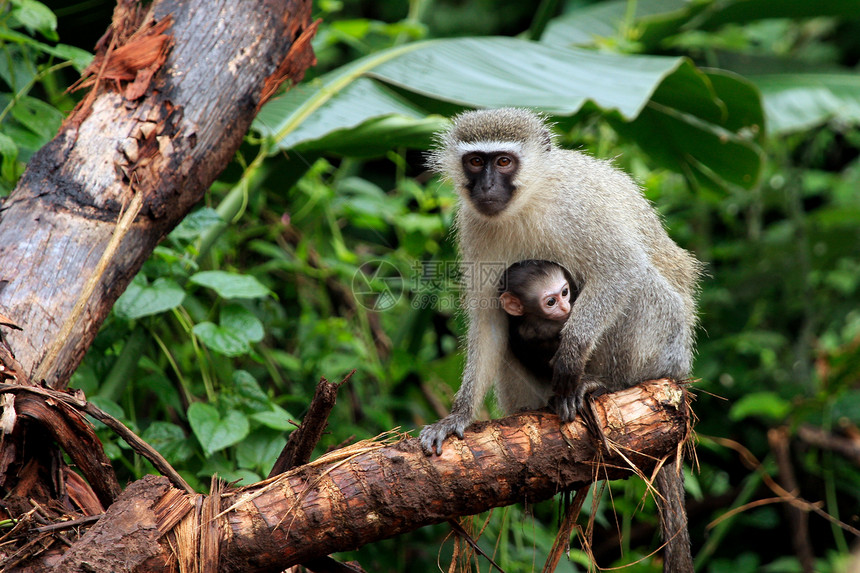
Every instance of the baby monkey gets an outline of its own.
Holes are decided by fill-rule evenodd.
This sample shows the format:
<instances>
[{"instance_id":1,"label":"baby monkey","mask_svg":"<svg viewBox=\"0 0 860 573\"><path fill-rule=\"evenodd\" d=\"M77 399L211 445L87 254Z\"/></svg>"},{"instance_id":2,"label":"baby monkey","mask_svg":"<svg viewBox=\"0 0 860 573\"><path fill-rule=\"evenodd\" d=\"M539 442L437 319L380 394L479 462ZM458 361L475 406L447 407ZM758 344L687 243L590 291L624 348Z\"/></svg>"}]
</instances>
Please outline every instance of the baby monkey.
<instances>
[{"instance_id":1,"label":"baby monkey","mask_svg":"<svg viewBox=\"0 0 860 573\"><path fill-rule=\"evenodd\" d=\"M553 262L542 260L525 260L513 264L504 272L499 289L499 300L504 311L508 314L509 344L512 353L533 376L548 383L552 380L552 360L558 350L561 338L561 330L570 315L572 304L578 294L569 273L561 266Z\"/></svg>"}]
</instances>

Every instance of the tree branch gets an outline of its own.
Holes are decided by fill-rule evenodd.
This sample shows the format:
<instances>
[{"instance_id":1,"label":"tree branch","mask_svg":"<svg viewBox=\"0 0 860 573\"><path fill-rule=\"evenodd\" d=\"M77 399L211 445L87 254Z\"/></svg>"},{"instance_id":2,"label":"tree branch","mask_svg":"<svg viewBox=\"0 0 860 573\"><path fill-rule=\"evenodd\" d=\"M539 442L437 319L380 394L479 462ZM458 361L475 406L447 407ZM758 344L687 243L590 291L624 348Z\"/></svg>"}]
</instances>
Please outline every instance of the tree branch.
<instances>
[{"instance_id":1,"label":"tree branch","mask_svg":"<svg viewBox=\"0 0 860 573\"><path fill-rule=\"evenodd\" d=\"M268 476L270 478L282 473L296 466L305 464L309 462L313 450L321 438L328 422L328 417L336 402L337 390L351 378L356 370L352 370L339 384L332 383L324 378L320 379L307 412L300 426L290 434L287 443L280 454Z\"/></svg>"},{"instance_id":2,"label":"tree branch","mask_svg":"<svg viewBox=\"0 0 860 573\"><path fill-rule=\"evenodd\" d=\"M365 441L330 453L315 461L255 485L222 494L222 511L216 518L222 533L219 571L280 571L313 558L356 547L449 519L523 501L536 502L567 490L580 488L598 479L620 479L642 471L647 476L659 460L676 452L677 445L688 436L689 412L683 387L662 379L595 399L595 416L613 451L597 453L597 442L579 419L561 426L556 416L545 412L526 413L469 427L463 440L449 438L441 456L426 457L415 438L406 438L389 445ZM166 536L173 526L159 521L153 508L169 493L181 504L186 497L170 487L166 479L149 477L131 485L95 526L65 554L59 570L78 571L84 561L96 571L116 566L116 546L122 546L122 562L128 571L162 571L173 559ZM182 520L193 519L197 512L187 512ZM152 529L163 532L153 538ZM147 536L136 543L135 536Z\"/></svg>"}]
</instances>

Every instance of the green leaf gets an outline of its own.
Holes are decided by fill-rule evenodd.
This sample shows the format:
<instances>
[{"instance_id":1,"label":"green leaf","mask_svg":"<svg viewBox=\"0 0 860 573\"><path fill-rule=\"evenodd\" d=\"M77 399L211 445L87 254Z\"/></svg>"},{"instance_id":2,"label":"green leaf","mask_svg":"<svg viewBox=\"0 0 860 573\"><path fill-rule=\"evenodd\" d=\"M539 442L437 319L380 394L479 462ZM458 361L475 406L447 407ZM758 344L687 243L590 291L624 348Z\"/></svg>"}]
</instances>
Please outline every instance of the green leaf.
<instances>
[{"instance_id":1,"label":"green leaf","mask_svg":"<svg viewBox=\"0 0 860 573\"><path fill-rule=\"evenodd\" d=\"M300 143L317 140L336 131L354 129L367 122L389 116L398 116L403 123L408 117L418 122L427 114L398 94L374 81L351 74L354 68L360 71L362 67L351 64L309 84L302 84L264 106L254 121L253 128L263 135L274 139L278 149L292 149ZM330 90L338 90L337 97L329 97L336 95Z\"/></svg>"},{"instance_id":2,"label":"green leaf","mask_svg":"<svg viewBox=\"0 0 860 573\"><path fill-rule=\"evenodd\" d=\"M251 418L270 428L281 431L288 431L296 429L296 426L289 421L296 420L289 412L279 406L272 404L270 411L257 412L251 415Z\"/></svg>"},{"instance_id":3,"label":"green leaf","mask_svg":"<svg viewBox=\"0 0 860 573\"><path fill-rule=\"evenodd\" d=\"M759 143L764 134L764 120L759 95L754 86L734 73L717 70L702 71L690 66L683 68L663 82L642 114L632 122L610 121L619 133L638 141L652 140L653 144L643 146L643 150L663 165L678 172L688 172L720 188L727 183L749 189L758 184L764 155Z\"/></svg>"},{"instance_id":4,"label":"green leaf","mask_svg":"<svg viewBox=\"0 0 860 573\"><path fill-rule=\"evenodd\" d=\"M147 284L144 275L138 274L117 301L114 308L117 315L130 319L134 319L162 313L178 307L182 304L185 294L184 290L174 280L162 277L157 279L151 284Z\"/></svg>"},{"instance_id":5,"label":"green leaf","mask_svg":"<svg viewBox=\"0 0 860 573\"><path fill-rule=\"evenodd\" d=\"M221 327L232 331L247 342L258 342L262 340L265 333L263 325L259 319L251 312L242 306L235 304L231 304L222 308L220 312L220 323Z\"/></svg>"},{"instance_id":6,"label":"green leaf","mask_svg":"<svg viewBox=\"0 0 860 573\"><path fill-rule=\"evenodd\" d=\"M833 410L832 415L834 419L844 418L848 420L860 420L860 390L849 390L839 395L833 405Z\"/></svg>"},{"instance_id":7,"label":"green leaf","mask_svg":"<svg viewBox=\"0 0 860 573\"><path fill-rule=\"evenodd\" d=\"M217 325L211 322L203 322L194 326L193 331L207 347L221 354L233 357L242 355L250 352L252 343L261 341L265 333L263 325L257 317L242 306L233 304L225 306L220 313L220 323ZM242 380L237 380L234 376L234 381L245 382Z\"/></svg>"},{"instance_id":8,"label":"green leaf","mask_svg":"<svg viewBox=\"0 0 860 573\"><path fill-rule=\"evenodd\" d=\"M194 211L183 219L180 223L170 234L171 239L190 240L195 240L202 234L211 228L224 222L215 210L209 207L204 207Z\"/></svg>"},{"instance_id":9,"label":"green leaf","mask_svg":"<svg viewBox=\"0 0 860 573\"><path fill-rule=\"evenodd\" d=\"M256 431L242 442L242 447L237 449L236 455L236 459L240 467L247 469L268 471L274 464L284 446L284 439L281 433Z\"/></svg>"},{"instance_id":10,"label":"green leaf","mask_svg":"<svg viewBox=\"0 0 860 573\"><path fill-rule=\"evenodd\" d=\"M52 46L40 44L39 48L43 51L47 53L63 60L70 61L72 65L78 72L82 72L92 61L94 57L91 53L71 45L59 44Z\"/></svg>"},{"instance_id":11,"label":"green leaf","mask_svg":"<svg viewBox=\"0 0 860 573\"><path fill-rule=\"evenodd\" d=\"M351 151L361 139L350 134L350 130L372 129L384 117L394 116L420 133L419 119L429 110L449 113L465 107L524 106L563 116L575 114L590 100L620 124L630 126L625 131L657 159L678 170L688 170L704 180L752 187L758 178L763 156L757 141L762 131L759 94L747 81L736 75L698 70L687 59L656 56L628 56L552 46L511 38L496 37L434 40L401 46L370 55L299 87L265 106L253 128L274 141L272 153L288 148ZM348 142L339 147L337 140Z\"/></svg>"},{"instance_id":12,"label":"green leaf","mask_svg":"<svg viewBox=\"0 0 860 573\"><path fill-rule=\"evenodd\" d=\"M246 406L255 410L261 410L270 408L271 402L268 396L262 389L256 379L248 372L244 370L235 370L232 374L233 385L237 392L244 400Z\"/></svg>"},{"instance_id":13,"label":"green leaf","mask_svg":"<svg viewBox=\"0 0 860 573\"><path fill-rule=\"evenodd\" d=\"M435 115L424 118L415 118L398 115L389 115L370 119L351 129L339 129L318 139L298 144L295 149L303 153L318 152L335 153L355 157L370 157L379 156L397 147L426 148L430 146L435 133L448 126L448 119Z\"/></svg>"},{"instance_id":14,"label":"green leaf","mask_svg":"<svg viewBox=\"0 0 860 573\"><path fill-rule=\"evenodd\" d=\"M35 0L12 0L13 7L11 12L13 17L30 32L39 32L48 39L52 41L57 41L58 37L56 33L57 21L56 17L52 11L45 5Z\"/></svg>"},{"instance_id":15,"label":"green leaf","mask_svg":"<svg viewBox=\"0 0 860 573\"><path fill-rule=\"evenodd\" d=\"M11 138L4 134L0 132L0 153L4 158L16 159L18 154L18 149L16 143Z\"/></svg>"},{"instance_id":16,"label":"green leaf","mask_svg":"<svg viewBox=\"0 0 860 573\"><path fill-rule=\"evenodd\" d=\"M858 7L856 0L816 0L812 3L808 0L724 0L719 2L708 2L707 7L697 23L697 27L704 30L714 30L728 23L743 23L758 20L781 18L811 18L823 16L833 16L851 18L856 18Z\"/></svg>"},{"instance_id":17,"label":"green leaf","mask_svg":"<svg viewBox=\"0 0 860 573\"><path fill-rule=\"evenodd\" d=\"M860 123L860 76L853 74L786 73L750 76L751 81L760 89L762 94L770 132L774 134L783 134L791 132L804 131L830 120L834 119L850 124Z\"/></svg>"},{"instance_id":18,"label":"green leaf","mask_svg":"<svg viewBox=\"0 0 860 573\"><path fill-rule=\"evenodd\" d=\"M855 0L754 0L691 1L687 0L638 0L632 3L627 0L612 0L587 4L569 11L550 22L540 42L560 47L579 46L589 46L601 43L601 39L613 38L638 42L644 50L650 50L660 45L665 39L689 29L715 30L727 24L742 24L758 20L781 18L811 18L825 16L852 18L856 17L858 6Z\"/></svg>"},{"instance_id":19,"label":"green leaf","mask_svg":"<svg viewBox=\"0 0 860 573\"><path fill-rule=\"evenodd\" d=\"M17 164L18 152L18 148L14 140L3 133L0 133L0 155L2 155L2 163L0 163L0 175L5 180L13 184L15 183L18 173Z\"/></svg>"},{"instance_id":20,"label":"green leaf","mask_svg":"<svg viewBox=\"0 0 860 573\"><path fill-rule=\"evenodd\" d=\"M223 271L202 271L190 276L190 282L213 289L223 298L261 298L269 295L270 291L253 276Z\"/></svg>"},{"instance_id":21,"label":"green leaf","mask_svg":"<svg viewBox=\"0 0 860 573\"><path fill-rule=\"evenodd\" d=\"M11 111L11 115L24 126L46 142L56 134L64 117L58 109L38 99L28 96L22 96L16 103Z\"/></svg>"},{"instance_id":22,"label":"green leaf","mask_svg":"<svg viewBox=\"0 0 860 573\"><path fill-rule=\"evenodd\" d=\"M210 349L220 354L230 357L240 356L248 353L251 349L250 345L246 339L239 333L227 328L217 325L211 322L203 322L195 325L192 330L194 334Z\"/></svg>"},{"instance_id":23,"label":"green leaf","mask_svg":"<svg viewBox=\"0 0 860 573\"><path fill-rule=\"evenodd\" d=\"M368 75L424 96L470 107L526 106L540 109L553 114L570 115L579 111L586 101L593 100L604 110L615 110L630 120L639 113L663 78L670 74L682 64L683 59L654 56L622 56L585 50L557 48L514 38L496 37L492 38L466 38L431 41L415 45L422 47L390 59L367 71ZM463 61L470 61L470 66L464 66ZM622 77L624 89L619 89Z\"/></svg>"},{"instance_id":24,"label":"green leaf","mask_svg":"<svg viewBox=\"0 0 860 573\"><path fill-rule=\"evenodd\" d=\"M759 417L776 421L783 421L792 408L791 404L772 392L759 392L747 394L735 403L731 409L729 414L729 418L734 421L738 421L751 417Z\"/></svg>"},{"instance_id":25,"label":"green leaf","mask_svg":"<svg viewBox=\"0 0 860 573\"><path fill-rule=\"evenodd\" d=\"M236 470L229 469L222 472L218 472L220 478L229 483L234 483L240 485L248 485L257 483L261 481L262 477L258 474L249 470L240 469Z\"/></svg>"},{"instance_id":26,"label":"green leaf","mask_svg":"<svg viewBox=\"0 0 860 573\"><path fill-rule=\"evenodd\" d=\"M178 412L182 412L184 407L178 391L173 382L165 375L161 372L156 370L157 366L153 364L148 364L149 360L144 356L139 363L139 367L143 370L149 369L154 371L147 375L135 377L135 389L138 391L144 391L155 397L160 405L165 408L171 408Z\"/></svg>"},{"instance_id":27,"label":"green leaf","mask_svg":"<svg viewBox=\"0 0 860 573\"><path fill-rule=\"evenodd\" d=\"M154 448L168 460L172 463L181 462L191 457L193 450L182 428L172 423L161 421L155 421L142 433L141 438Z\"/></svg>"},{"instance_id":28,"label":"green leaf","mask_svg":"<svg viewBox=\"0 0 860 573\"><path fill-rule=\"evenodd\" d=\"M4 40L25 46L31 47L39 51L63 60L71 61L76 70L81 71L91 63L93 55L86 51L76 47L64 44L49 45L38 41L31 37L13 30L0 28L0 40ZM35 68L29 58L19 56L14 63L27 66L32 69L32 74L28 74L28 82L36 72ZM4 67L6 63L0 60L0 77L7 79L8 70ZM17 85L7 81L10 85L19 87L25 83L19 76ZM16 54L21 54L22 49L16 46L9 51L15 51Z\"/></svg>"},{"instance_id":29,"label":"green leaf","mask_svg":"<svg viewBox=\"0 0 860 573\"><path fill-rule=\"evenodd\" d=\"M624 32L631 3L627 0L614 0L585 5L580 8L572 10L555 19L550 23L541 39L542 43L562 47L595 45L602 38L616 37ZM627 31L629 39L639 42L646 49L653 47L668 36L677 32L687 22L706 7L707 3L684 0L639 0L633 4L632 27Z\"/></svg>"},{"instance_id":30,"label":"green leaf","mask_svg":"<svg viewBox=\"0 0 860 573\"><path fill-rule=\"evenodd\" d=\"M17 122L13 123L10 122L3 125L3 132L15 142L19 149L19 161L28 162L34 152L42 147L48 140L35 134L31 131L20 126Z\"/></svg>"},{"instance_id":31,"label":"green leaf","mask_svg":"<svg viewBox=\"0 0 860 573\"><path fill-rule=\"evenodd\" d=\"M387 229L392 221L404 210L403 202L400 197L392 197L388 195L378 186L364 179L356 177L347 177L337 183L336 188L337 193L334 203L338 214L348 217L352 224L358 227L375 229L380 230Z\"/></svg>"},{"instance_id":32,"label":"green leaf","mask_svg":"<svg viewBox=\"0 0 860 573\"><path fill-rule=\"evenodd\" d=\"M194 402L188 409L188 418L191 428L204 450L207 456L241 441L248 435L250 428L247 418L239 412L234 410L229 410L226 416L222 418L217 409L209 404Z\"/></svg>"}]
</instances>

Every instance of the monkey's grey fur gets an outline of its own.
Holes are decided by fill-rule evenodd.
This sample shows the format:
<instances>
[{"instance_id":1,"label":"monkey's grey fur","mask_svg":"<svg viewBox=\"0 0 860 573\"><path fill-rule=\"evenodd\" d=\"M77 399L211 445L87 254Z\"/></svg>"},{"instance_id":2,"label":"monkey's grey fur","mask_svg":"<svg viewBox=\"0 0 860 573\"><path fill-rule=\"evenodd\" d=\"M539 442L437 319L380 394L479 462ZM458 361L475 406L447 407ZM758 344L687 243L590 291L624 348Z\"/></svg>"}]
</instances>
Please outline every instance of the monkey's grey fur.
<instances>
[{"instance_id":1,"label":"monkey's grey fur","mask_svg":"<svg viewBox=\"0 0 860 573\"><path fill-rule=\"evenodd\" d=\"M612 165L579 152L558 148L544 118L524 109L499 109L463 113L455 118L452 128L440 135L429 165L450 180L460 195L456 225L462 268L467 280L464 301L469 319L466 367L449 416L422 429L420 440L425 452L441 452L442 441L452 433L460 437L493 383L499 404L506 413L552 405L564 421L572 420L588 393L601 389L616 391L654 378L686 379L691 371L700 262L669 238L656 212L630 177ZM579 293L563 331L560 347L554 360L552 384L537 380L511 358L504 312L487 301L495 298L499 275L486 276L490 267L503 269L526 258L557 262L571 273ZM665 571L692 571L681 478L670 460L656 481L663 496L661 519L667 544ZM494 158L501 152L515 159L515 170L509 175L494 173L481 188L491 195L501 182L506 184L501 207L483 211L474 199L475 176L465 170L464 155L478 152Z\"/></svg>"}]
</instances>

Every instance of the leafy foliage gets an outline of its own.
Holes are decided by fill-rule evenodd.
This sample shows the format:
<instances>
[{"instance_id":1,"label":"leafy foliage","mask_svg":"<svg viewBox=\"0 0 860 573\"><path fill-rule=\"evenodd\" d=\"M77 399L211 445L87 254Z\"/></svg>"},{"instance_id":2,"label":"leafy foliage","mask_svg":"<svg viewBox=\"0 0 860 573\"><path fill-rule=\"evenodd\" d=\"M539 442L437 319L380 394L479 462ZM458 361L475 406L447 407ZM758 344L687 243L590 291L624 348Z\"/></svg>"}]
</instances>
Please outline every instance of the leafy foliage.
<instances>
[{"instance_id":1,"label":"leafy foliage","mask_svg":"<svg viewBox=\"0 0 860 573\"><path fill-rule=\"evenodd\" d=\"M69 45L57 44L57 19L49 8L35 0L9 0L0 4L0 100L0 155L2 159L0 166L0 191L8 191L13 187L33 152L49 141L57 131L63 118L63 112L70 109L71 99L63 93L65 86L59 86L55 80L56 72L71 65L80 72L92 59L87 52ZM37 40L37 35L45 38L50 44Z\"/></svg>"},{"instance_id":2,"label":"leafy foliage","mask_svg":"<svg viewBox=\"0 0 860 573\"><path fill-rule=\"evenodd\" d=\"M544 3L534 14L528 3L436 0L378 5L346 0L319 2L324 22L314 43L321 62L315 76L263 108L244 146L202 206L169 235L119 301L73 381L88 397L135 429L202 491L213 473L248 484L265 477L322 375L337 380L355 367L320 449L396 427L416 428L440 416L429 396L447 404L458 384L462 365L456 258L450 235L456 200L451 188L425 173L422 155L449 114L468 107L521 104L551 113L564 144L612 159L639 179L676 240L709 264L701 299L702 328L695 374L699 466L687 479L697 571L800 571L780 505L743 506L773 496L760 473L778 474L767 430L787 430L801 496L853 525L860 513L860 471L848 459L803 439L803 428L820 428L836 439L856 435L860 411L860 162L857 4L842 0L658 0ZM1 3L0 184L10 190L31 153L50 138L73 100L63 93L62 67L86 65L88 55L57 43L54 16L35 0ZM654 504L640 480L629 480L584 509L595 519L594 553L602 567L643 561L627 570L657 571ZM556 502L474 517L476 532L489 520L479 544L509 572L537 570L553 543ZM368 570L431 570L437 558L449 563L454 552L442 526L362 548L356 556ZM812 514L811 545L820 571L838 571L849 559L850 534ZM102 427L100 435L124 479L153 470ZM583 570L589 560L574 540L571 558L559 570ZM760 468L747 468L725 439L741 445L761 460Z\"/></svg>"}]
</instances>

